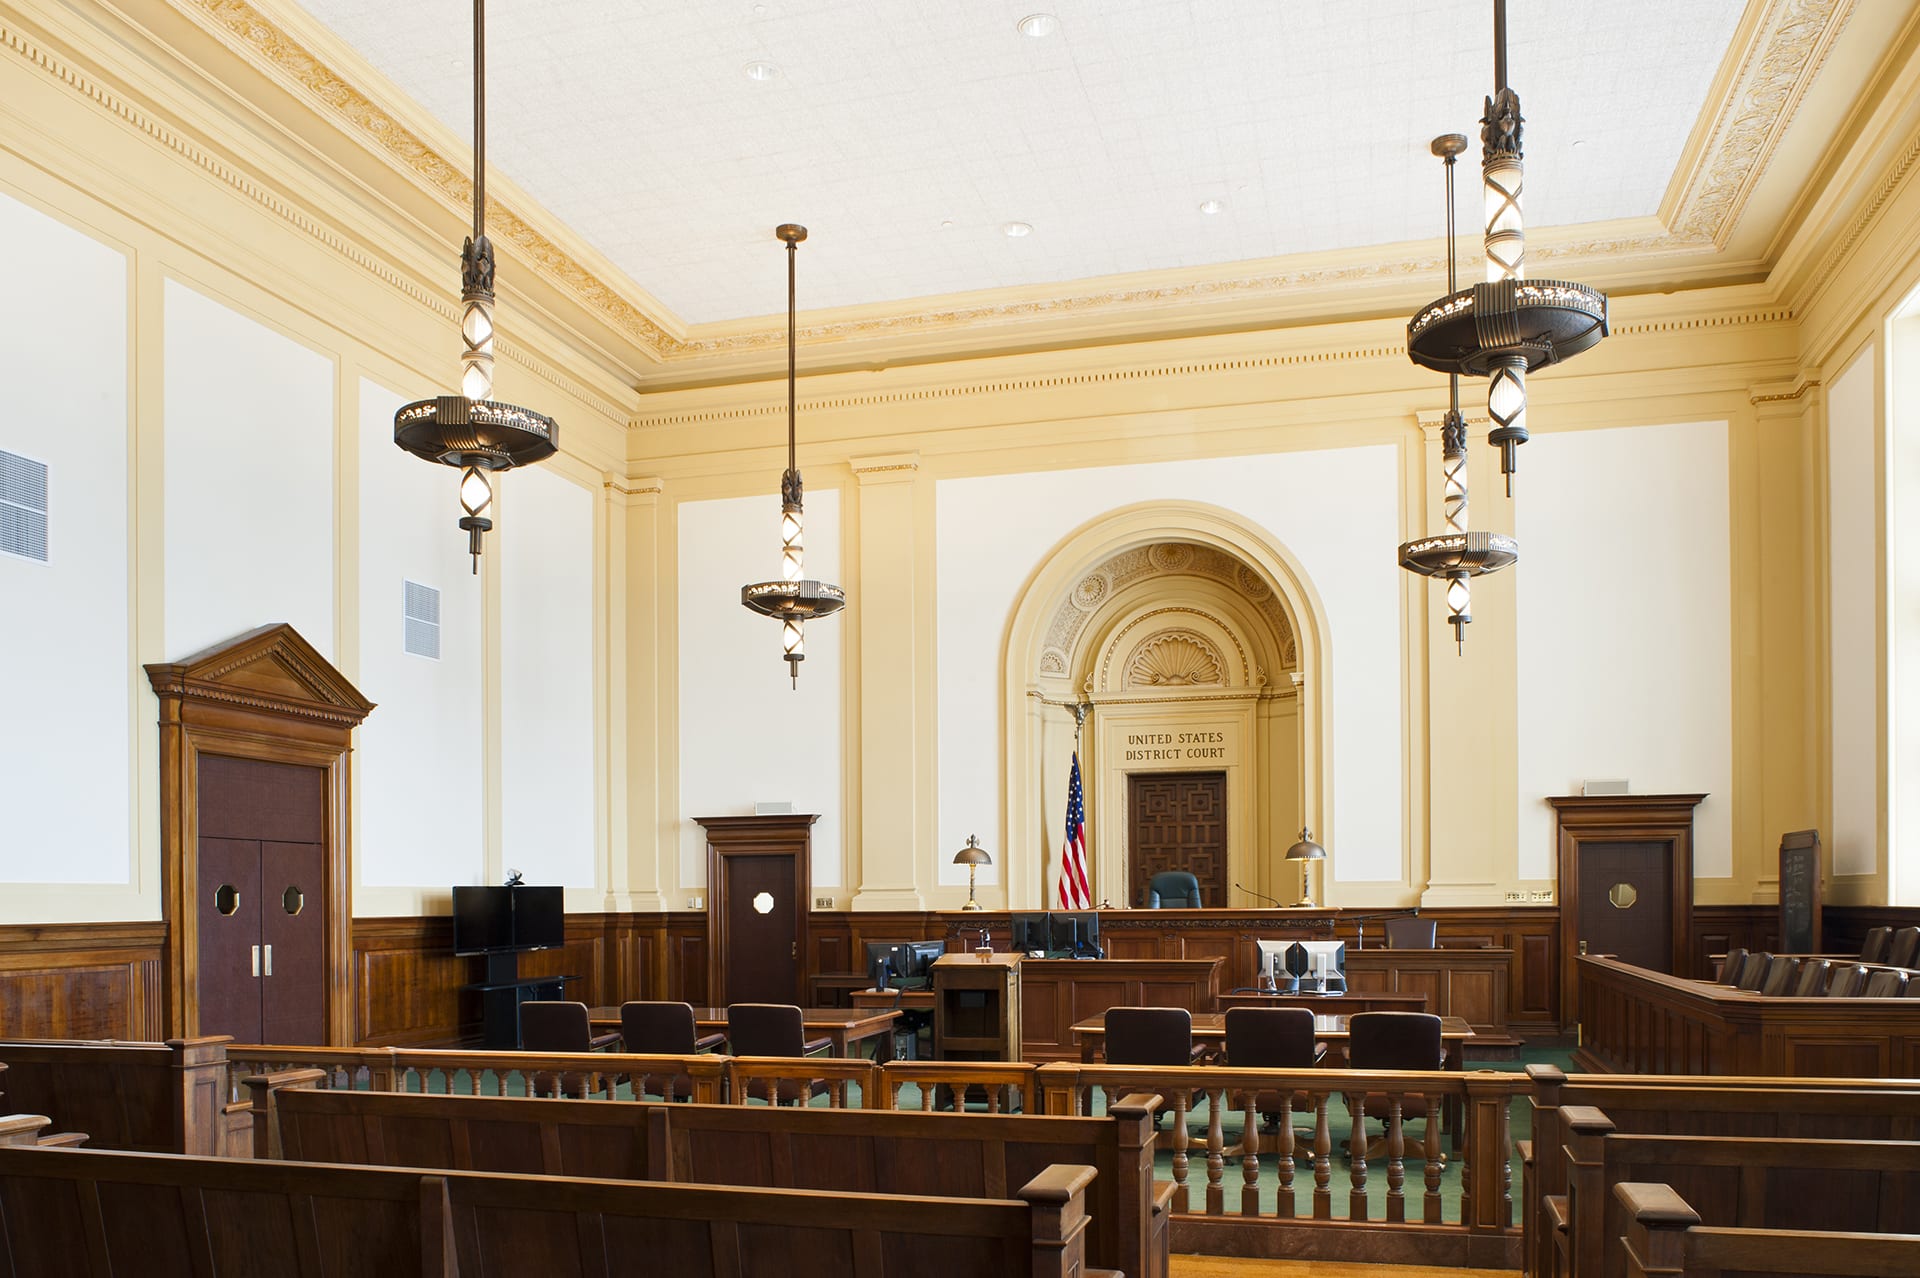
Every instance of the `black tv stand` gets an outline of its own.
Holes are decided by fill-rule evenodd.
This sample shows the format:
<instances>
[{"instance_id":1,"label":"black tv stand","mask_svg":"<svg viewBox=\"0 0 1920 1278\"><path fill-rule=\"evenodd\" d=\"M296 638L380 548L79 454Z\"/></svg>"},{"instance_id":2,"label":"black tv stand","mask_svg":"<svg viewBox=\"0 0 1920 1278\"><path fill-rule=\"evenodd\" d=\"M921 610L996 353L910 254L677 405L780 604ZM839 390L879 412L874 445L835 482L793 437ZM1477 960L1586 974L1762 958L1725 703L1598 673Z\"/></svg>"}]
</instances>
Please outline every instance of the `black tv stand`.
<instances>
[{"instance_id":1,"label":"black tv stand","mask_svg":"<svg viewBox=\"0 0 1920 1278\"><path fill-rule=\"evenodd\" d=\"M576 978L567 974L522 978L518 973L518 950L486 953L484 980L463 985L461 989L479 992L482 1003L482 1044L487 1049L518 1050L521 1046L520 1005L527 1001L548 1001L563 998L565 983Z\"/></svg>"}]
</instances>

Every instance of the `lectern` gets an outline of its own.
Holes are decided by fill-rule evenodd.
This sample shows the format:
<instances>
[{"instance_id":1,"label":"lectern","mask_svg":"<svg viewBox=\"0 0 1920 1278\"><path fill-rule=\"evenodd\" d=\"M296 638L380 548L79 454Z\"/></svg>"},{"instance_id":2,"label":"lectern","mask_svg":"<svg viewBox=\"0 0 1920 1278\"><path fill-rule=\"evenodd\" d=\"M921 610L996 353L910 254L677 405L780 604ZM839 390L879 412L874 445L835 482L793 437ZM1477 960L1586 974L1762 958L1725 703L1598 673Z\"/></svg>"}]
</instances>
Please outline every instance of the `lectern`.
<instances>
[{"instance_id":1,"label":"lectern","mask_svg":"<svg viewBox=\"0 0 1920 1278\"><path fill-rule=\"evenodd\" d=\"M1016 953L946 954L932 965L934 996L934 1056L943 1060L1021 1061L1020 955Z\"/></svg>"}]
</instances>

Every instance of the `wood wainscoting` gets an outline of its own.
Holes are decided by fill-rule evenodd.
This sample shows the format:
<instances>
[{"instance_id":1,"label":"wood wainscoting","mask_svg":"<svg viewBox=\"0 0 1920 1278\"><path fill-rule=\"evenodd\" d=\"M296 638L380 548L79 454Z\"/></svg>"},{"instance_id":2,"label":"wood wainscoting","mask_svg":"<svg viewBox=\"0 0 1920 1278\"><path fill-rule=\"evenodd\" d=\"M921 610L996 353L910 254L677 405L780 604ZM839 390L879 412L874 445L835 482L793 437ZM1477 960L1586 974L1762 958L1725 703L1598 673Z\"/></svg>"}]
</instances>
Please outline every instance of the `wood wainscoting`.
<instances>
[{"instance_id":1,"label":"wood wainscoting","mask_svg":"<svg viewBox=\"0 0 1920 1278\"><path fill-rule=\"evenodd\" d=\"M163 969L165 957L165 925L157 921L0 926L0 1038L106 1038L155 1042L164 1037Z\"/></svg>"}]
</instances>

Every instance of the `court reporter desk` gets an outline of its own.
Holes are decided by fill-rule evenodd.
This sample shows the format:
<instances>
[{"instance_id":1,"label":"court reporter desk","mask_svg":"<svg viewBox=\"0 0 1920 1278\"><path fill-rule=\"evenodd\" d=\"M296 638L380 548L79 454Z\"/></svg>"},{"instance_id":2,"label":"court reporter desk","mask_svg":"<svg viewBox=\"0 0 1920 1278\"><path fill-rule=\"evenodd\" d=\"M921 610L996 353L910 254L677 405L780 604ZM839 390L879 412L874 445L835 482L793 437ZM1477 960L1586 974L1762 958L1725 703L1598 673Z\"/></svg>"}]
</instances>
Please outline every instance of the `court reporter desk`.
<instances>
[{"instance_id":1,"label":"court reporter desk","mask_svg":"<svg viewBox=\"0 0 1920 1278\"><path fill-rule=\"evenodd\" d=\"M1225 959L1216 957L1189 959L1021 959L1020 968L1022 1015L1022 1060L1035 1063L1080 1059L1080 1046L1071 1028L1076 1022L1103 1015L1111 1007L1149 1006L1182 1007L1199 1014L1217 1010Z\"/></svg>"}]
</instances>

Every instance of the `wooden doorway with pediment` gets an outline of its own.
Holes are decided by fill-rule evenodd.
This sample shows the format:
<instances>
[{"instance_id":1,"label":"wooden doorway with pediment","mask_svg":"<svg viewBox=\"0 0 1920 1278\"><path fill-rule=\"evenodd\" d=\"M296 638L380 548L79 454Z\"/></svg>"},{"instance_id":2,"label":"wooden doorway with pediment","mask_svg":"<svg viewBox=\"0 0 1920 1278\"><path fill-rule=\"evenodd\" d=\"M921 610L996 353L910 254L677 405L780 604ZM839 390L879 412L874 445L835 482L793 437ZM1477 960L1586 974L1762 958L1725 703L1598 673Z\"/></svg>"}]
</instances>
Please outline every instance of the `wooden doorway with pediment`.
<instances>
[{"instance_id":1,"label":"wooden doorway with pediment","mask_svg":"<svg viewBox=\"0 0 1920 1278\"><path fill-rule=\"evenodd\" d=\"M1071 736L1073 702L1093 707L1080 747L1091 826L1094 896L1116 906L1136 905L1149 868L1183 860L1180 829L1208 842L1189 859L1205 868L1203 898L1207 906L1253 907L1290 889L1274 862L1294 839L1305 803L1296 620L1268 575L1224 547L1167 539L1134 546L1094 564L1058 603L1045 633L1037 688L1045 730ZM1143 806L1161 805L1184 778L1205 774L1216 798L1205 822L1174 821Z\"/></svg>"}]
</instances>

